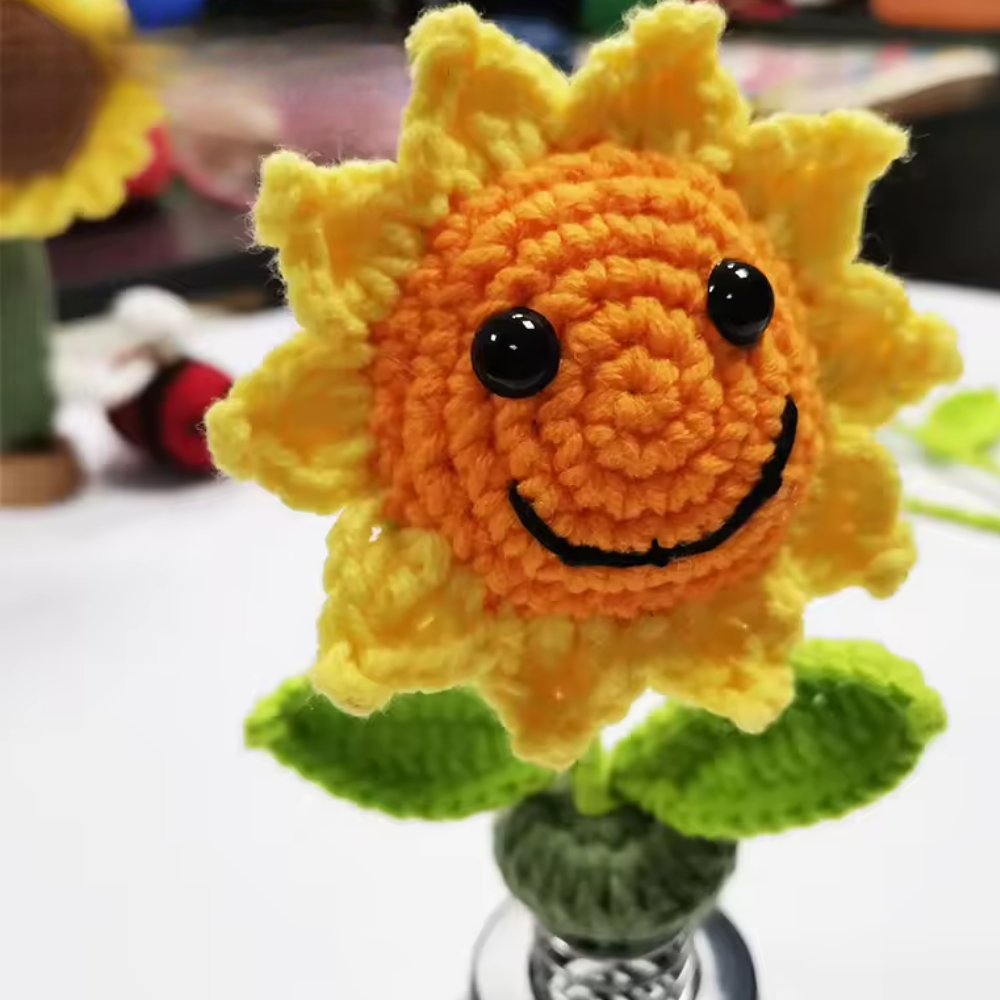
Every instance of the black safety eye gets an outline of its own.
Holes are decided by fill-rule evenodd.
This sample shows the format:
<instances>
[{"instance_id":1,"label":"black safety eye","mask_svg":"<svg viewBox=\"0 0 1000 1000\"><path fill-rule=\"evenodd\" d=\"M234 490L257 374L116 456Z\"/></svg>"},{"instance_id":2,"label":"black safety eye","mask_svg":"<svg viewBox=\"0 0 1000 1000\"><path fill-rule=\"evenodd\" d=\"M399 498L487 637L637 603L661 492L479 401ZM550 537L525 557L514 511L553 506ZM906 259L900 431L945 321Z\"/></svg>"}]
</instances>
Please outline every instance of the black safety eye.
<instances>
[{"instance_id":1,"label":"black safety eye","mask_svg":"<svg viewBox=\"0 0 1000 1000\"><path fill-rule=\"evenodd\" d=\"M476 333L472 343L471 358L475 374L489 391L501 397L516 399L530 397L542 391L556 376L560 360L560 342L551 324L543 315L529 308L518 307L497 313L486 320Z\"/></svg>"},{"instance_id":2,"label":"black safety eye","mask_svg":"<svg viewBox=\"0 0 1000 1000\"><path fill-rule=\"evenodd\" d=\"M766 276L753 265L738 260L724 259L713 268L707 284L707 311L712 322L723 337L735 346L750 347L757 343L773 317L775 303L773 290Z\"/></svg>"}]
</instances>

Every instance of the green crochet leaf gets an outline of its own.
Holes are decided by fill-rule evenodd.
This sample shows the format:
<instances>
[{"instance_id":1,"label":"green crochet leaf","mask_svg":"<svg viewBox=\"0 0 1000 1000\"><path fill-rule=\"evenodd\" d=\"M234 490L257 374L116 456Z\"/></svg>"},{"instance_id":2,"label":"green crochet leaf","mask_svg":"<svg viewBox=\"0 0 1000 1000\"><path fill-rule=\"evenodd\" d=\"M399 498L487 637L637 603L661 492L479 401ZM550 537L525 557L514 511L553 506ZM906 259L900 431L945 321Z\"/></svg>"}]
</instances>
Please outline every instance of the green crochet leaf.
<instances>
[{"instance_id":1,"label":"green crochet leaf","mask_svg":"<svg viewBox=\"0 0 1000 1000\"><path fill-rule=\"evenodd\" d=\"M761 735L747 735L717 716L670 702L617 745L612 763L612 787L624 798L689 836L732 839L777 832L846 814L890 791L914 768L928 742L946 727L946 714L939 696L926 685L917 667L872 642L812 640L801 645L792 656L797 675L795 702Z\"/></svg>"},{"instance_id":2,"label":"green crochet leaf","mask_svg":"<svg viewBox=\"0 0 1000 1000\"><path fill-rule=\"evenodd\" d=\"M464 690L397 696L384 711L363 719L344 713L323 696L315 693L307 677L289 679L273 694L261 701L246 721L246 745L269 751L276 759L335 796L401 818L456 819L508 806L553 782L554 774L516 759L510 751L507 734L488 706L472 693Z\"/></svg>"},{"instance_id":3,"label":"green crochet leaf","mask_svg":"<svg viewBox=\"0 0 1000 1000\"><path fill-rule=\"evenodd\" d=\"M965 461L980 456L1000 442L1000 394L994 389L963 390L950 396L935 407L922 425L914 430L914 437L934 458Z\"/></svg>"}]
</instances>

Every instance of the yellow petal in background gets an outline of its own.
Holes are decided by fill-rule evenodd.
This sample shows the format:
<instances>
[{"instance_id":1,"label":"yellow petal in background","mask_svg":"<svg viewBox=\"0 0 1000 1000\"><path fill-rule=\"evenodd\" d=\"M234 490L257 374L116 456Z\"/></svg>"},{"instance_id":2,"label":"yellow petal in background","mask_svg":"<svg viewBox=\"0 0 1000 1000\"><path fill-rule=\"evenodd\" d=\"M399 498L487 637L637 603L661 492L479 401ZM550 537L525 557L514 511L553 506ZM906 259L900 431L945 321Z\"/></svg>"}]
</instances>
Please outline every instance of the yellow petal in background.
<instances>
[{"instance_id":1,"label":"yellow petal in background","mask_svg":"<svg viewBox=\"0 0 1000 1000\"><path fill-rule=\"evenodd\" d=\"M566 78L540 53L515 41L494 25L482 22L471 7L463 5L432 12L423 17L411 32L407 45L412 65L413 92L404 116L399 148L399 164L412 191L416 209L423 210L427 225L448 212L450 194L475 190L504 171L529 165L548 153L551 135L566 91Z\"/></svg>"},{"instance_id":2,"label":"yellow petal in background","mask_svg":"<svg viewBox=\"0 0 1000 1000\"><path fill-rule=\"evenodd\" d=\"M121 79L112 85L104 99L90 130L63 176L60 186L74 214L86 219L101 219L115 212L126 199L126 181L146 167L151 154L147 132L162 118L162 110L156 98L145 85L135 80Z\"/></svg>"},{"instance_id":3,"label":"yellow petal in background","mask_svg":"<svg viewBox=\"0 0 1000 1000\"><path fill-rule=\"evenodd\" d=\"M606 618L579 622L564 618L516 619L512 616L506 619L507 650L493 671L481 678L478 687L492 705L511 734L512 748L520 758L558 770L568 767L579 758L604 726L620 721L646 685L642 672L619 651L622 628Z\"/></svg>"},{"instance_id":4,"label":"yellow petal in background","mask_svg":"<svg viewBox=\"0 0 1000 1000\"><path fill-rule=\"evenodd\" d=\"M790 530L789 547L810 593L821 596L854 585L866 587L875 597L888 597L902 584L916 557L908 527L899 521L901 486L894 458L872 436L868 430L858 425L835 424L810 492L794 519Z\"/></svg>"},{"instance_id":5,"label":"yellow petal in background","mask_svg":"<svg viewBox=\"0 0 1000 1000\"><path fill-rule=\"evenodd\" d=\"M374 446L367 427L372 386L357 370L367 359L366 344L343 345L302 331L271 352L259 368L236 382L227 398L211 407L206 419L210 446L217 465L235 478L255 481L294 508L321 513L335 512L351 501L373 495L376 490L369 467L369 457Z\"/></svg>"},{"instance_id":6,"label":"yellow petal in background","mask_svg":"<svg viewBox=\"0 0 1000 1000\"><path fill-rule=\"evenodd\" d=\"M649 684L661 693L724 716L746 731L757 732L767 727L785 708L793 695L793 678L787 657L800 638L805 597L790 563L781 557L766 575L730 587L708 600L680 606L663 618L634 623L634 656L648 661Z\"/></svg>"},{"instance_id":7,"label":"yellow petal in background","mask_svg":"<svg viewBox=\"0 0 1000 1000\"><path fill-rule=\"evenodd\" d=\"M850 264L842 278L819 289L808 314L808 330L820 361L820 386L825 398L838 406L846 419L874 426L888 421L902 406L919 401L931 387L957 378L962 370L954 330L940 317L915 314L900 280L869 264Z\"/></svg>"},{"instance_id":8,"label":"yellow petal in background","mask_svg":"<svg viewBox=\"0 0 1000 1000\"><path fill-rule=\"evenodd\" d=\"M45 237L62 233L78 218L97 220L114 213L126 199L126 180L142 170L150 155L148 131L163 114L152 93L136 82L120 80L104 96L89 130L63 170L18 182L0 181L0 230L4 238Z\"/></svg>"},{"instance_id":9,"label":"yellow petal in background","mask_svg":"<svg viewBox=\"0 0 1000 1000\"><path fill-rule=\"evenodd\" d=\"M837 111L823 116L780 114L750 126L728 181L739 192L751 215L769 229L777 251L795 265L802 289L817 288L827 281L831 270L839 272L858 254L865 205L871 184L906 150L906 133L874 115L863 111Z\"/></svg>"},{"instance_id":10,"label":"yellow petal in background","mask_svg":"<svg viewBox=\"0 0 1000 1000\"><path fill-rule=\"evenodd\" d=\"M65 27L97 49L109 43L115 43L130 36L132 31L128 4L123 0L89 0L85 3L78 0L30 0L30 5Z\"/></svg>"},{"instance_id":11,"label":"yellow petal in background","mask_svg":"<svg viewBox=\"0 0 1000 1000\"><path fill-rule=\"evenodd\" d=\"M495 618L483 610L483 588L479 581L456 563L446 542L434 533L413 529L401 529L381 519L377 500L356 504L344 511L330 532L324 583L328 595L319 622L320 648L313 681L337 702L344 697L348 710L359 711L366 696L376 701L386 693L431 692L468 684L482 672L493 668L503 653L503 642L494 641Z\"/></svg>"},{"instance_id":12,"label":"yellow petal in background","mask_svg":"<svg viewBox=\"0 0 1000 1000\"><path fill-rule=\"evenodd\" d=\"M717 169L727 169L732 163L732 151L749 122L749 108L732 79L718 64L717 46L726 18L714 4L662 3L653 9L636 12L624 34L596 44L573 80L560 145L574 150L608 140L632 149L657 151L667 155L689 156Z\"/></svg>"},{"instance_id":13,"label":"yellow petal in background","mask_svg":"<svg viewBox=\"0 0 1000 1000\"><path fill-rule=\"evenodd\" d=\"M274 154L263 163L261 189L254 213L257 237L262 244L276 248L290 304L300 324L310 332L342 341L365 339L368 325L384 317L398 298L400 279L418 263L424 242L411 217L398 180L396 164L351 162L335 167L318 167L299 155L286 151Z\"/></svg>"}]
</instances>

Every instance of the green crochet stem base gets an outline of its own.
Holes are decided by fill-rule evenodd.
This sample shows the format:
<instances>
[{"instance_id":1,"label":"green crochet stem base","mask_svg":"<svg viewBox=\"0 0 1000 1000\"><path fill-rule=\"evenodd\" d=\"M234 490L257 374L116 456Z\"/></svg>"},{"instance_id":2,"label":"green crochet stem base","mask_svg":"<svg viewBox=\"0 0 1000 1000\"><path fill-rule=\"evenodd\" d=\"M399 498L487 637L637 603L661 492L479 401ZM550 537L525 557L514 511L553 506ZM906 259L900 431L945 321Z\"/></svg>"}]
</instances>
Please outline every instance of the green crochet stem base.
<instances>
[{"instance_id":1,"label":"green crochet stem base","mask_svg":"<svg viewBox=\"0 0 1000 1000\"><path fill-rule=\"evenodd\" d=\"M52 441L55 404L48 369L48 339L53 320L52 290L44 242L29 240L0 241L0 452L31 451L46 448Z\"/></svg>"},{"instance_id":2,"label":"green crochet stem base","mask_svg":"<svg viewBox=\"0 0 1000 1000\"><path fill-rule=\"evenodd\" d=\"M495 830L494 850L498 865L510 892L526 906L546 930L590 954L641 952L653 944L662 943L699 918L711 905L734 869L737 844L686 837L636 808L626 805L599 816L580 815L568 791L547 791L529 797L500 817Z\"/></svg>"}]
</instances>

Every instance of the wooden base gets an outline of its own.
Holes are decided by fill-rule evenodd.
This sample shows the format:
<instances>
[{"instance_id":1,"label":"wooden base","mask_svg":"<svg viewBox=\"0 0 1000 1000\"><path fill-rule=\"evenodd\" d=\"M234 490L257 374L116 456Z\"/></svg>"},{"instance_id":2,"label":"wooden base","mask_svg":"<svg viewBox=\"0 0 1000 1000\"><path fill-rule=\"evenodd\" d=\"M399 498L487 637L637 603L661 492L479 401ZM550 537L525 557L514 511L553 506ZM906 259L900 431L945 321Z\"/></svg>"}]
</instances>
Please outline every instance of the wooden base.
<instances>
[{"instance_id":1,"label":"wooden base","mask_svg":"<svg viewBox=\"0 0 1000 1000\"><path fill-rule=\"evenodd\" d=\"M79 489L83 481L83 473L75 454L67 442L59 438L47 451L0 453L0 507L26 507L43 506L66 499Z\"/></svg>"}]
</instances>

